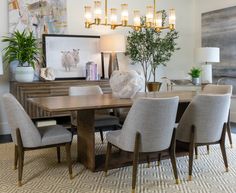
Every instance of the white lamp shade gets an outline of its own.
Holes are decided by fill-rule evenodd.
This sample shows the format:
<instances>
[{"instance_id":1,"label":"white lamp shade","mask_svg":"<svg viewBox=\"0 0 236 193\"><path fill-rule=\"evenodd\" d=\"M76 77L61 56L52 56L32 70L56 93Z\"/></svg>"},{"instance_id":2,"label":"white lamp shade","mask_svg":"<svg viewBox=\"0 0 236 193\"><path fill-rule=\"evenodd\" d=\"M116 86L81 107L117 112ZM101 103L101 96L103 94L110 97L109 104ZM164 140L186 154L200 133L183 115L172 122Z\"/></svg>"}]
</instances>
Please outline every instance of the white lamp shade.
<instances>
[{"instance_id":1,"label":"white lamp shade","mask_svg":"<svg viewBox=\"0 0 236 193\"><path fill-rule=\"evenodd\" d=\"M0 52L0 75L4 74L3 73L3 63L1 51Z\"/></svg>"},{"instance_id":2,"label":"white lamp shade","mask_svg":"<svg viewBox=\"0 0 236 193\"><path fill-rule=\"evenodd\" d=\"M119 53L119 52L121 53L126 51L126 39L124 35L116 34L112 35L104 35L100 37L100 46L101 52L106 53L113 53L111 52Z\"/></svg>"},{"instance_id":3,"label":"white lamp shade","mask_svg":"<svg viewBox=\"0 0 236 193\"><path fill-rule=\"evenodd\" d=\"M198 48L197 51L197 58L198 62L202 63L215 62L220 62L220 49L215 47L201 47L203 48Z\"/></svg>"}]
</instances>

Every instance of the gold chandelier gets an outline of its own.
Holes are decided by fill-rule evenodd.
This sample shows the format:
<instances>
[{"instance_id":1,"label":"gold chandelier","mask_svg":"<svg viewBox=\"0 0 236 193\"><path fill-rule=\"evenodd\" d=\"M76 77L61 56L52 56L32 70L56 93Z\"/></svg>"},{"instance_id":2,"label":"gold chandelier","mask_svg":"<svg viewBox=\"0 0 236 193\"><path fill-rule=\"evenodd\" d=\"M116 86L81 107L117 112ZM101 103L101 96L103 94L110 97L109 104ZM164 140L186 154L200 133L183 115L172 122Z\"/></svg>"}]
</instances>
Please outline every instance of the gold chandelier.
<instances>
[{"instance_id":1,"label":"gold chandelier","mask_svg":"<svg viewBox=\"0 0 236 193\"><path fill-rule=\"evenodd\" d=\"M92 7L90 6L85 6L85 26L86 28L90 28L94 25L99 25L110 26L113 30L117 28L118 27L130 27L137 31L141 30L143 28L152 28L156 30L158 32L164 29L174 30L175 28L175 24L176 18L175 11L174 9L170 9L168 19L169 21L167 26L163 26L163 12L161 11L156 11L156 0L154 0L153 5L150 5L146 7L146 19L144 24L141 20L140 10L134 10L133 13L133 23L132 25L128 23L129 18L128 5L129 4L121 4L121 20L119 23L118 20L117 8L111 8L110 10L109 21L108 23L108 11L107 0L105 0L105 4L104 9L105 17L103 22L102 15L103 15L102 6L101 0L95 0L94 3L94 9L92 12ZM94 14L94 20L93 18L92 14L93 16Z\"/></svg>"}]
</instances>

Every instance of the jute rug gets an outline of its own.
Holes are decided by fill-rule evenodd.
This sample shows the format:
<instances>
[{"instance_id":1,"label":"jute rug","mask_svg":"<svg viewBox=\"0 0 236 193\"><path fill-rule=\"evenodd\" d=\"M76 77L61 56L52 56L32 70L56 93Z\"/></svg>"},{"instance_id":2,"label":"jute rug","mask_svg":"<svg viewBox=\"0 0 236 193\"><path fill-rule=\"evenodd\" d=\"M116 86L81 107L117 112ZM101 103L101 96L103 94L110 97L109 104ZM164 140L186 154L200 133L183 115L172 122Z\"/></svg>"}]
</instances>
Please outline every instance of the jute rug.
<instances>
[{"instance_id":1,"label":"jute rug","mask_svg":"<svg viewBox=\"0 0 236 193\"><path fill-rule=\"evenodd\" d=\"M67 166L65 160L65 153L63 149L62 154L62 164L57 163L55 148L36 151L26 152L25 161L25 165L23 175L23 187L17 188L17 171L13 171L13 143L0 145L0 193L29 193L72 193L76 192L83 193L127 193L131 191L132 167L126 167L113 170L110 170L108 177L104 177L104 172L93 173L87 170L80 164L73 162L73 172L76 176L73 180L69 180ZM211 146L210 155L207 155L205 147L199 148L199 158L194 160L193 175L193 179L190 183L187 179L188 173L188 157L177 158L177 164L181 181L181 185L176 185L173 176L170 160L163 160L159 168L156 162L152 162L149 169L146 164L140 164L137 183L137 193L158 193L156 192L171 193L177 192L186 193L191 193L196 192L201 193L210 192L214 193L221 192L236 192L236 146L232 150L226 142L229 165L229 172L226 174L219 146ZM97 152L101 153L105 151L106 145L101 143L99 135L97 135L96 140ZM72 157L74 161L76 157L75 151L76 142L74 138L72 149ZM236 140L236 136L234 135L234 141Z\"/></svg>"}]
</instances>

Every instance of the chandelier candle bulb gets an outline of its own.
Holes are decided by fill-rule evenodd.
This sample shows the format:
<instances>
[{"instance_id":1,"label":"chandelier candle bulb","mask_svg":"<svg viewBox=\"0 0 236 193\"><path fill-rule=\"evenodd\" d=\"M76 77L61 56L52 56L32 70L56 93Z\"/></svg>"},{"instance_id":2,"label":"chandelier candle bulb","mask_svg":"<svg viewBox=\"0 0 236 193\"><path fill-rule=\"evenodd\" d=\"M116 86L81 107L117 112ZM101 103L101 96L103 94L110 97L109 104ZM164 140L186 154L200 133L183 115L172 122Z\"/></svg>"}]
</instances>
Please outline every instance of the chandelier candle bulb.
<instances>
[{"instance_id":1,"label":"chandelier candle bulb","mask_svg":"<svg viewBox=\"0 0 236 193\"><path fill-rule=\"evenodd\" d=\"M101 23L102 14L101 1L94 1L94 10L95 24L98 25Z\"/></svg>"},{"instance_id":2,"label":"chandelier candle bulb","mask_svg":"<svg viewBox=\"0 0 236 193\"><path fill-rule=\"evenodd\" d=\"M153 6L147 6L146 21L147 28L148 27L152 27L154 16L154 11Z\"/></svg>"},{"instance_id":3,"label":"chandelier candle bulb","mask_svg":"<svg viewBox=\"0 0 236 193\"><path fill-rule=\"evenodd\" d=\"M110 21L111 23L111 29L115 29L116 26L118 21L117 10L118 9L112 8L111 9Z\"/></svg>"},{"instance_id":4,"label":"chandelier candle bulb","mask_svg":"<svg viewBox=\"0 0 236 193\"><path fill-rule=\"evenodd\" d=\"M169 26L171 30L174 30L175 29L176 19L175 9L170 9L169 12Z\"/></svg>"},{"instance_id":5,"label":"chandelier candle bulb","mask_svg":"<svg viewBox=\"0 0 236 193\"><path fill-rule=\"evenodd\" d=\"M85 27L88 28L89 28L91 23L92 23L92 10L90 6L85 6Z\"/></svg>"},{"instance_id":6,"label":"chandelier candle bulb","mask_svg":"<svg viewBox=\"0 0 236 193\"><path fill-rule=\"evenodd\" d=\"M162 12L157 12L156 15L155 21L155 25L156 31L160 31L160 29L162 26Z\"/></svg>"},{"instance_id":7,"label":"chandelier candle bulb","mask_svg":"<svg viewBox=\"0 0 236 193\"><path fill-rule=\"evenodd\" d=\"M141 25L140 12L139 10L134 10L134 17L133 22L134 28L139 29Z\"/></svg>"},{"instance_id":8,"label":"chandelier candle bulb","mask_svg":"<svg viewBox=\"0 0 236 193\"><path fill-rule=\"evenodd\" d=\"M129 15L128 10L128 4L121 4L121 18L122 26L127 26L128 24L128 19Z\"/></svg>"}]
</instances>

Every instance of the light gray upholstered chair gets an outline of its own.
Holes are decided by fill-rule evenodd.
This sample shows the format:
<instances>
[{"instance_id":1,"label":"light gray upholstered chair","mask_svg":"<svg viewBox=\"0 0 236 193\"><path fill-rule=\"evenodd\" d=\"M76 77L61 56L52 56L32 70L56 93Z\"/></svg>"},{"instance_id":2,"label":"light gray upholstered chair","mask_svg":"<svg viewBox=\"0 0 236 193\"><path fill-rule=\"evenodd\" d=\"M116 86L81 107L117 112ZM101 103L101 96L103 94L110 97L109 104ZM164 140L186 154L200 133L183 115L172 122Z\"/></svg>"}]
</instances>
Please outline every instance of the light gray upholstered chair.
<instances>
[{"instance_id":1,"label":"light gray upholstered chair","mask_svg":"<svg viewBox=\"0 0 236 193\"><path fill-rule=\"evenodd\" d=\"M178 183L178 178L175 155L175 130L174 128L179 98L175 97L173 98L141 98L136 100L132 106L129 112L121 130L114 131L108 132L106 136L108 142L106 158L105 169L105 173L107 173L110 155L112 146L118 147L119 149L130 152L134 152L133 165L132 192L135 192L137 170L139 153L145 153L156 152L169 151L172 165L174 171L174 175L177 183Z\"/></svg>"},{"instance_id":2,"label":"light gray upholstered chair","mask_svg":"<svg viewBox=\"0 0 236 193\"><path fill-rule=\"evenodd\" d=\"M232 85L219 85L210 84L206 85L203 89L202 93L205 94L228 94L232 95L233 89ZM232 137L231 134L230 117L230 111L229 114L227 124L227 132L229 140L231 147L233 147ZM209 154L209 146L207 146L208 152Z\"/></svg>"},{"instance_id":3,"label":"light gray upholstered chair","mask_svg":"<svg viewBox=\"0 0 236 193\"><path fill-rule=\"evenodd\" d=\"M22 186L22 180L24 156L24 151L46 148L53 147L57 147L58 162L60 162L60 157L59 153L60 151L60 146L65 146L70 178L72 179L72 174L71 155L70 150L72 138L72 134L67 130L63 127L58 125L52 126L48 126L40 128L37 128L32 121L21 105L14 96L8 93L3 95L3 102L11 130L11 134L13 141L15 145L15 153L14 168L16 169L18 163L18 186Z\"/></svg>"},{"instance_id":4,"label":"light gray upholstered chair","mask_svg":"<svg viewBox=\"0 0 236 193\"><path fill-rule=\"evenodd\" d=\"M116 129L120 127L119 123L119 119L115 116L109 115L109 110L96 110L95 113L95 128L99 130L102 142L103 142L103 129L105 128L110 129L108 128ZM74 86L69 88L69 94L70 96L89 95L102 95L103 93L102 89L97 85L93 85L95 86ZM71 120L72 126L77 127L77 114L76 112L72 112L71 115Z\"/></svg>"},{"instance_id":5,"label":"light gray upholstered chair","mask_svg":"<svg viewBox=\"0 0 236 193\"><path fill-rule=\"evenodd\" d=\"M228 172L228 166L225 148L225 144L226 124L228 117L230 102L230 94L220 95L212 95L208 94L206 95L197 95L191 102L185 111L178 125L176 134L177 146L183 145L189 149L189 180L193 179L192 178L192 174L193 156L194 148L198 146L216 144L220 144L221 149L225 166Z\"/></svg>"}]
</instances>

